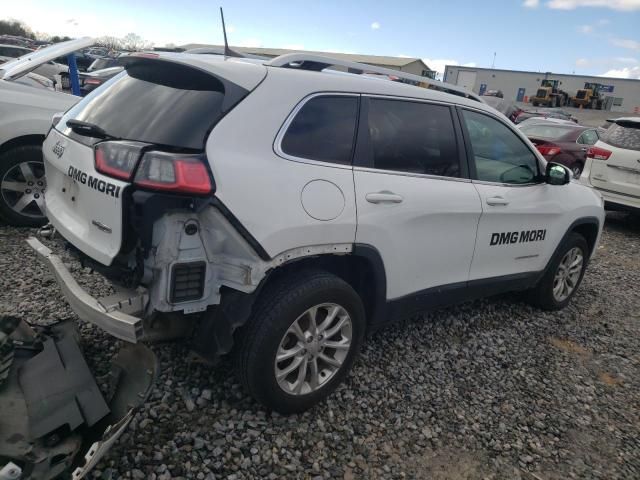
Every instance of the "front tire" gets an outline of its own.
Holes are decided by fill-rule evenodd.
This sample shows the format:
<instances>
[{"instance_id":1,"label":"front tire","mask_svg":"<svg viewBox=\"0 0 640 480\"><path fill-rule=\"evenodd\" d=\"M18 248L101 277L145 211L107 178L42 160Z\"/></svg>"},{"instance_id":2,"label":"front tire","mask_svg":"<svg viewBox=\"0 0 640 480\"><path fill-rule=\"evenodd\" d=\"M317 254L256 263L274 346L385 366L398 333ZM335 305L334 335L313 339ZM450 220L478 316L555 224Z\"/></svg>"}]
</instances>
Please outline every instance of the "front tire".
<instances>
[{"instance_id":1,"label":"front tire","mask_svg":"<svg viewBox=\"0 0 640 480\"><path fill-rule=\"evenodd\" d=\"M20 226L36 227L46 224L46 218L43 211L46 182L41 147L33 144L13 148L0 155L0 219L11 225Z\"/></svg>"},{"instance_id":2,"label":"front tire","mask_svg":"<svg viewBox=\"0 0 640 480\"><path fill-rule=\"evenodd\" d=\"M350 369L363 341L366 326L364 308L359 296L348 283L330 273L318 270L307 270L274 280L261 294L245 327L238 333L239 343L236 349L235 366L239 379L246 389L255 399L269 408L285 414L302 412L326 398L342 381Z\"/></svg>"},{"instance_id":3,"label":"front tire","mask_svg":"<svg viewBox=\"0 0 640 480\"><path fill-rule=\"evenodd\" d=\"M579 178L581 174L583 169L583 165L581 163L577 162L571 166L571 170L575 179Z\"/></svg>"},{"instance_id":4,"label":"front tire","mask_svg":"<svg viewBox=\"0 0 640 480\"><path fill-rule=\"evenodd\" d=\"M589 250L585 237L573 231L563 243L549 265L543 277L529 293L528 299L531 304L545 310L559 310L565 307L575 294L583 278L589 256Z\"/></svg>"}]
</instances>

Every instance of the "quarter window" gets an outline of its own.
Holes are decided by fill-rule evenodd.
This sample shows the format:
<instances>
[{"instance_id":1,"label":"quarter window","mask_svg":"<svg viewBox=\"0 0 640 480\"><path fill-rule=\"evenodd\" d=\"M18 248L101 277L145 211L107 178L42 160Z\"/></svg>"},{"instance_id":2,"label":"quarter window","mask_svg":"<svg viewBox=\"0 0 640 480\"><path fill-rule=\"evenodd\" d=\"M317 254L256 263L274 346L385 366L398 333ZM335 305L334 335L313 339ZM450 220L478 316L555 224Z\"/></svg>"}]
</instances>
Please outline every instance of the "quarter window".
<instances>
[{"instance_id":1,"label":"quarter window","mask_svg":"<svg viewBox=\"0 0 640 480\"><path fill-rule=\"evenodd\" d=\"M537 158L521 139L511 130L500 122L486 115L463 109L462 112L472 149L472 156L474 160L478 180L492 182L512 184L525 184L537 181L539 170Z\"/></svg>"},{"instance_id":2,"label":"quarter window","mask_svg":"<svg viewBox=\"0 0 640 480\"><path fill-rule=\"evenodd\" d=\"M358 98L351 96L321 96L313 98L304 104L291 123L282 140L281 148L284 153L293 156L308 159L350 165L355 134L358 109Z\"/></svg>"},{"instance_id":3,"label":"quarter window","mask_svg":"<svg viewBox=\"0 0 640 480\"><path fill-rule=\"evenodd\" d=\"M417 102L371 98L369 103L368 120L370 155L372 167L379 169L449 177L460 177L460 167L453 123L449 107Z\"/></svg>"},{"instance_id":4,"label":"quarter window","mask_svg":"<svg viewBox=\"0 0 640 480\"><path fill-rule=\"evenodd\" d=\"M598 136L595 130L587 130L578 138L578 143L583 144L590 145L594 145L598 140Z\"/></svg>"}]
</instances>

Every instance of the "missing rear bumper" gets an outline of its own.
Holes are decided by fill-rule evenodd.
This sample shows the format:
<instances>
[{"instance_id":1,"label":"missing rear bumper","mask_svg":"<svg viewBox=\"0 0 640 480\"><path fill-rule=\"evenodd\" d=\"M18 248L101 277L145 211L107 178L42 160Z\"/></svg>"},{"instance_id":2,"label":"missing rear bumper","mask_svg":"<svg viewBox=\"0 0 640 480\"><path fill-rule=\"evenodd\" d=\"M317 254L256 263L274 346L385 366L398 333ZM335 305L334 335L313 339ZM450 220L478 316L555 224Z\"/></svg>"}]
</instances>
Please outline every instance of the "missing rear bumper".
<instances>
[{"instance_id":1,"label":"missing rear bumper","mask_svg":"<svg viewBox=\"0 0 640 480\"><path fill-rule=\"evenodd\" d=\"M134 314L143 312L148 300L147 295L132 291L122 291L114 296L104 299L96 299L83 290L73 277L61 259L34 237L30 237L27 242L38 254L40 259L46 264L54 276L70 306L81 319L94 324L116 337L135 344L143 337L143 320Z\"/></svg>"}]
</instances>

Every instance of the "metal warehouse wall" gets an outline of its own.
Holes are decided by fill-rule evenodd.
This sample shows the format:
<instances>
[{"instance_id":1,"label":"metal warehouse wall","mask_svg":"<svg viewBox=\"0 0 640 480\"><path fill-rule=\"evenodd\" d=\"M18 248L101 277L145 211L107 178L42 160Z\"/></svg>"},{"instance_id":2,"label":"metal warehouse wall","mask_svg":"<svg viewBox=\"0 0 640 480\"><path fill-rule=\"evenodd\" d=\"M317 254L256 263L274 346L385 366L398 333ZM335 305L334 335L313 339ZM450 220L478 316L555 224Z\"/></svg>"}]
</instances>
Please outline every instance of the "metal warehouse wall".
<instances>
[{"instance_id":1,"label":"metal warehouse wall","mask_svg":"<svg viewBox=\"0 0 640 480\"><path fill-rule=\"evenodd\" d=\"M545 73L511 71L507 70L481 69L455 66L446 66L443 81L468 87L479 94L483 83L486 90L502 90L504 98L521 102L524 96L529 98L534 95L545 77ZM604 97L612 97L616 100L611 107L611 111L626 112L640 114L640 80L622 79L549 73L547 78L556 79L563 83L559 87L574 97L577 90L583 87L585 82L596 82L612 87L611 93L604 93Z\"/></svg>"}]
</instances>

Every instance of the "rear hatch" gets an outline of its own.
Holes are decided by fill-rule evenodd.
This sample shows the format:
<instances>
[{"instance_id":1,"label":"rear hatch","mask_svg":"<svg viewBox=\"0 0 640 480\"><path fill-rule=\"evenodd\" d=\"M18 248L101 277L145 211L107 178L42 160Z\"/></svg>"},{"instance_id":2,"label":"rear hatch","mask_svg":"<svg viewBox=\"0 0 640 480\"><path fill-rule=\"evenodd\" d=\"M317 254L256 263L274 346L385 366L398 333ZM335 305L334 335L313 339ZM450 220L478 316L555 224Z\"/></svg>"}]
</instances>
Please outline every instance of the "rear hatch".
<instances>
[{"instance_id":1,"label":"rear hatch","mask_svg":"<svg viewBox=\"0 0 640 480\"><path fill-rule=\"evenodd\" d=\"M197 62L190 62L190 55L174 55L167 58L150 53L127 58L124 71L93 92L66 113L46 138L43 149L48 187L45 197L46 212L50 221L63 237L83 252L104 265L110 265L121 249L126 222L125 215L127 199L133 189L156 190L171 194L206 195L213 193L204 147L209 133L219 120L261 82L267 70L259 64L239 64L236 70L224 62L224 57L205 59L199 54ZM229 72L240 77L241 82L231 82Z\"/></svg>"},{"instance_id":2,"label":"rear hatch","mask_svg":"<svg viewBox=\"0 0 640 480\"><path fill-rule=\"evenodd\" d=\"M590 181L595 187L615 193L640 199L640 117L637 118L616 119L590 151L593 159L590 176Z\"/></svg>"}]
</instances>

